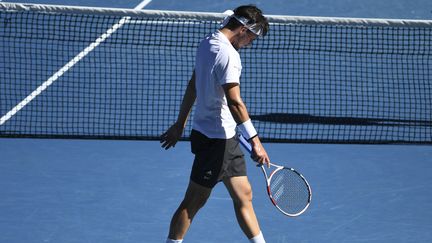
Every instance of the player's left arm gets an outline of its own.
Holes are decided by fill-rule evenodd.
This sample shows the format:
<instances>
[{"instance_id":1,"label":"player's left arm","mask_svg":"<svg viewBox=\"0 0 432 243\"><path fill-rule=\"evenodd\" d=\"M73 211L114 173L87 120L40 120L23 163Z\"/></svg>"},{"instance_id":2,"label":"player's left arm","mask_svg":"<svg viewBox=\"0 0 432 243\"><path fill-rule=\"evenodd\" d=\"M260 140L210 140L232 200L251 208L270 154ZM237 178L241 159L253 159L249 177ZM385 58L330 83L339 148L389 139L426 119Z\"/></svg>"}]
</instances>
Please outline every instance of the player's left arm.
<instances>
[{"instance_id":1,"label":"player's left arm","mask_svg":"<svg viewBox=\"0 0 432 243\"><path fill-rule=\"evenodd\" d=\"M160 142L163 148L168 149L171 147L174 147L178 140L180 139L187 122L189 116L193 105L196 99L195 76L195 71L193 73L185 91L178 115L177 121L164 133L160 136Z\"/></svg>"}]
</instances>

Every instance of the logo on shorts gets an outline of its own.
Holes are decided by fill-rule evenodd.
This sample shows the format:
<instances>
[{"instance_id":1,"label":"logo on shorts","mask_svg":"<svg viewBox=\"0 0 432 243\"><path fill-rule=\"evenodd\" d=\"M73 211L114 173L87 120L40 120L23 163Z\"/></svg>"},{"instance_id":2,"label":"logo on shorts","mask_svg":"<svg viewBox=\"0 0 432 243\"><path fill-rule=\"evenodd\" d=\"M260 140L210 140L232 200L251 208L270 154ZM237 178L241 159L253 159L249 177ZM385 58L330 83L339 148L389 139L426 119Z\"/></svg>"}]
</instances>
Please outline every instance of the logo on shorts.
<instances>
[{"instance_id":1,"label":"logo on shorts","mask_svg":"<svg viewBox=\"0 0 432 243\"><path fill-rule=\"evenodd\" d=\"M210 170L211 171L206 171L204 177L202 177L206 180L209 180L212 176L212 171Z\"/></svg>"}]
</instances>

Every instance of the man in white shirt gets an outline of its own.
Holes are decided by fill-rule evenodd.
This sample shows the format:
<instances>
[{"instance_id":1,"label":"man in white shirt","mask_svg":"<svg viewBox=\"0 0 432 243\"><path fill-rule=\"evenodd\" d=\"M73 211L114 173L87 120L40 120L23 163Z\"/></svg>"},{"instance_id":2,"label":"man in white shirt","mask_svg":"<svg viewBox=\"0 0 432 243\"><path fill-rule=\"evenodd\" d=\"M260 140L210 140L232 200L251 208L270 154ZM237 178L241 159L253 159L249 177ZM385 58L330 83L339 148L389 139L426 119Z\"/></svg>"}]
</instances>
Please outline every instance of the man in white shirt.
<instances>
[{"instance_id":1,"label":"man in white shirt","mask_svg":"<svg viewBox=\"0 0 432 243\"><path fill-rule=\"evenodd\" d=\"M267 33L269 26L266 19L258 8L252 5L236 7L233 14L225 20L222 28L204 38L197 49L195 68L184 95L177 120L161 137L162 148L168 149L175 146L182 134L192 107L196 103L191 135L191 149L195 156L188 187L184 198L171 221L167 242L182 242L194 216L205 203L209 197L213 187L220 181L224 183L232 198L238 223L245 234L251 242L265 242L258 223L252 204L252 190L246 174L246 167L243 153L235 136L237 129L252 145L252 157L257 163L269 164L269 158L249 117L248 111L240 96L240 76L242 68L240 56L237 50L250 44L259 36L263 36Z\"/></svg>"}]
</instances>

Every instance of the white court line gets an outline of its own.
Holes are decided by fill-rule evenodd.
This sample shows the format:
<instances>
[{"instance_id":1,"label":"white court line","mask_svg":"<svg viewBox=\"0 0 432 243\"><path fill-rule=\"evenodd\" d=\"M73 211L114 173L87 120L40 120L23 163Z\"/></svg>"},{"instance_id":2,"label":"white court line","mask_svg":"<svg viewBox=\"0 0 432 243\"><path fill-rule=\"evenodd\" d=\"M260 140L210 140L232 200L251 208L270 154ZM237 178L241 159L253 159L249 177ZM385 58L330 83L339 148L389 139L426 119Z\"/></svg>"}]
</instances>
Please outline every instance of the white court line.
<instances>
[{"instance_id":1,"label":"white court line","mask_svg":"<svg viewBox=\"0 0 432 243\"><path fill-rule=\"evenodd\" d=\"M140 10L146 7L152 0L144 0L133 9L135 10Z\"/></svg>"},{"instance_id":2,"label":"white court line","mask_svg":"<svg viewBox=\"0 0 432 243\"><path fill-rule=\"evenodd\" d=\"M119 22L115 24L88 46L85 48L49 78L45 81L29 95L25 98L9 111L4 115L0 119L0 126L2 125L23 108L44 91L57 80L66 72L104 41L125 24L129 22L130 18L127 16L122 18ZM141 10L151 2L151 0L144 0L133 9L136 10Z\"/></svg>"}]
</instances>

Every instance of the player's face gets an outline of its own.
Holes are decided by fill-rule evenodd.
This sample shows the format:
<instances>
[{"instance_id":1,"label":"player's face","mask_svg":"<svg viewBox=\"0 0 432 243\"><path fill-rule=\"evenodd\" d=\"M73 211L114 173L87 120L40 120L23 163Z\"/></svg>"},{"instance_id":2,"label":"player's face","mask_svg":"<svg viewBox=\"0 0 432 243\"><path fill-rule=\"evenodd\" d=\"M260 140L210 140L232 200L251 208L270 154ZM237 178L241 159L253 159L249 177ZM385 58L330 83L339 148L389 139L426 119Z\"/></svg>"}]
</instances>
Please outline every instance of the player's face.
<instances>
[{"instance_id":1,"label":"player's face","mask_svg":"<svg viewBox=\"0 0 432 243\"><path fill-rule=\"evenodd\" d=\"M237 49L244 48L242 47L250 46L252 43L257 37L256 35L246 28L245 27L241 27L242 29L237 36L236 40L233 44L233 46Z\"/></svg>"},{"instance_id":2,"label":"player's face","mask_svg":"<svg viewBox=\"0 0 432 243\"><path fill-rule=\"evenodd\" d=\"M253 41L257 38L257 35L256 35L252 32L249 30L247 30L246 33L246 37L247 41L246 39L247 44L245 46L251 45Z\"/></svg>"}]
</instances>

